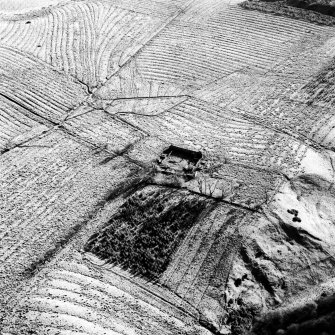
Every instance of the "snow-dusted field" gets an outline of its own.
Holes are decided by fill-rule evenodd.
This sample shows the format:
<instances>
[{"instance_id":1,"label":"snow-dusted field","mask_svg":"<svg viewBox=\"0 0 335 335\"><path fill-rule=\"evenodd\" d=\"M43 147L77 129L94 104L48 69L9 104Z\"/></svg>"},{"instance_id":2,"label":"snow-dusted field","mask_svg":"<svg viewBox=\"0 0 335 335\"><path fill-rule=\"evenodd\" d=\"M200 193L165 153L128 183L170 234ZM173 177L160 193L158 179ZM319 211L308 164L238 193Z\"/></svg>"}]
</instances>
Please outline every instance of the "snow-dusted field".
<instances>
[{"instance_id":1,"label":"snow-dusted field","mask_svg":"<svg viewBox=\"0 0 335 335\"><path fill-rule=\"evenodd\" d=\"M335 27L241 8L237 1L207 0L142 0L0 1L0 333L5 335L24 334L148 334L238 334L251 328L254 317L282 307L285 311L334 293L334 215L335 119L334 115ZM143 257L153 264L161 248L168 261L154 280L130 271L132 256ZM119 221L120 251L138 237L138 250L125 249L124 262L110 263L109 245L118 245L108 227ZM188 214L181 199L189 197L207 203L183 233L174 223L182 221ZM142 232L148 221L167 224L165 235L154 229L151 238ZM86 243L96 236L100 254ZM177 196L166 199L162 195L168 191Z\"/></svg>"}]
</instances>

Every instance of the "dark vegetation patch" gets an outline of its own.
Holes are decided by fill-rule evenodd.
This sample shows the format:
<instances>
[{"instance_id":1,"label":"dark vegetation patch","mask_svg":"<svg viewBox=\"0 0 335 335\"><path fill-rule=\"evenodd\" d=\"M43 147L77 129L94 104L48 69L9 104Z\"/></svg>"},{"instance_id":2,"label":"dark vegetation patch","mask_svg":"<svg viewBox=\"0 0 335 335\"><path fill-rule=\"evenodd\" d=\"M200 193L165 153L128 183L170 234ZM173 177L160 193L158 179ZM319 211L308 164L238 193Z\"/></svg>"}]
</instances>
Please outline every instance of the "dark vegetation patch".
<instances>
[{"instance_id":1,"label":"dark vegetation patch","mask_svg":"<svg viewBox=\"0 0 335 335\"><path fill-rule=\"evenodd\" d=\"M264 315L257 320L253 328L253 334L262 335L278 334L285 335L289 335L293 334L298 335L327 335L335 334L335 295L327 297L322 296L317 300L294 309L277 310Z\"/></svg>"},{"instance_id":2,"label":"dark vegetation patch","mask_svg":"<svg viewBox=\"0 0 335 335\"><path fill-rule=\"evenodd\" d=\"M248 1L245 1L240 4L241 7L246 9L253 10L257 10L266 13L270 13L275 15L279 15L314 23L321 25L333 26L335 23L335 7L331 5L330 1L322 1L298 0L274 1L265 1L252 0Z\"/></svg>"},{"instance_id":3,"label":"dark vegetation patch","mask_svg":"<svg viewBox=\"0 0 335 335\"><path fill-rule=\"evenodd\" d=\"M335 8L331 1L328 0L324 1L317 0L319 1L307 0L287 0L286 3L290 6L298 8L300 8L313 11L321 14L330 16L334 17L335 15Z\"/></svg>"},{"instance_id":4,"label":"dark vegetation patch","mask_svg":"<svg viewBox=\"0 0 335 335\"><path fill-rule=\"evenodd\" d=\"M175 190L163 187L148 187L135 193L121 206L119 210L110 220L106 226L92 236L87 243L84 250L92 253L104 260L120 266L134 274L146 277L151 280L156 280L167 267L175 250L188 231L196 221L199 215L210 201L197 195L190 194L186 191Z\"/></svg>"},{"instance_id":5,"label":"dark vegetation patch","mask_svg":"<svg viewBox=\"0 0 335 335\"><path fill-rule=\"evenodd\" d=\"M304 102L308 104L314 103L331 107L335 106L335 97L334 93L335 89L335 60L332 60L315 75L311 79L302 89L301 92L302 97L305 101Z\"/></svg>"},{"instance_id":6,"label":"dark vegetation patch","mask_svg":"<svg viewBox=\"0 0 335 335\"><path fill-rule=\"evenodd\" d=\"M301 220L298 216L298 211L294 209L290 209L286 211L288 212L288 213L293 215L292 221L295 222L301 222Z\"/></svg>"},{"instance_id":7,"label":"dark vegetation patch","mask_svg":"<svg viewBox=\"0 0 335 335\"><path fill-rule=\"evenodd\" d=\"M295 215L293 216L298 216L299 212L295 209L289 209L286 211L290 214Z\"/></svg>"},{"instance_id":8,"label":"dark vegetation patch","mask_svg":"<svg viewBox=\"0 0 335 335\"><path fill-rule=\"evenodd\" d=\"M229 316L227 320L227 325L228 323L231 327L231 334L234 335L249 335L252 328L253 321L257 312L251 308L249 308L240 303L240 307L237 309L231 309L229 312Z\"/></svg>"},{"instance_id":9,"label":"dark vegetation patch","mask_svg":"<svg viewBox=\"0 0 335 335\"><path fill-rule=\"evenodd\" d=\"M294 222L301 222L301 219L298 217L293 217L292 220Z\"/></svg>"},{"instance_id":10,"label":"dark vegetation patch","mask_svg":"<svg viewBox=\"0 0 335 335\"><path fill-rule=\"evenodd\" d=\"M234 284L237 288L238 287L242 284L243 281L247 279L247 274L244 274L241 278L237 278L234 282Z\"/></svg>"}]
</instances>

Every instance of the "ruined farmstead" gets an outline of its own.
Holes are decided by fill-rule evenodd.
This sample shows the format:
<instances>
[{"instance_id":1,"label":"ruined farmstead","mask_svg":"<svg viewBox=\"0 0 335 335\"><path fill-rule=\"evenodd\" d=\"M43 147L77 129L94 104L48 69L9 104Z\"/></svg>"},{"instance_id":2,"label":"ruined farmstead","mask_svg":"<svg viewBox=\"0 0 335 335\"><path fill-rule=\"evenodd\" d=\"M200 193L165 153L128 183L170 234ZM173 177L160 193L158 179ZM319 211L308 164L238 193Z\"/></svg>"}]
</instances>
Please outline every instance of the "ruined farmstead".
<instances>
[{"instance_id":1,"label":"ruined farmstead","mask_svg":"<svg viewBox=\"0 0 335 335\"><path fill-rule=\"evenodd\" d=\"M98 0L0 0L0 335L335 335L335 9L333 2L326 0Z\"/></svg>"}]
</instances>

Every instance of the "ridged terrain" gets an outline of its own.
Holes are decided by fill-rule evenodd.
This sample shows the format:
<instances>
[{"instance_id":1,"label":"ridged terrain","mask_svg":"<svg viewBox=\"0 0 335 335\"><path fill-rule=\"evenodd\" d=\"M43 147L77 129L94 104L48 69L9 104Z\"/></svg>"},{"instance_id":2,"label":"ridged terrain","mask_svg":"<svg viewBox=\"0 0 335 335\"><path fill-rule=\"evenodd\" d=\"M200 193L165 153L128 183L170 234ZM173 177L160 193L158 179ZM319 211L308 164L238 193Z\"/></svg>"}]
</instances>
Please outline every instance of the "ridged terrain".
<instances>
[{"instance_id":1,"label":"ridged terrain","mask_svg":"<svg viewBox=\"0 0 335 335\"><path fill-rule=\"evenodd\" d=\"M330 99L332 82L331 75L332 68L333 44L332 39L325 45L319 41L319 34L309 40L304 39L297 47L297 52L288 59L272 68L265 77L261 72L248 70L235 73L226 78L217 81L206 87L195 92L198 98L217 104L258 123L299 138L317 147L322 146L329 148L334 147L333 122L333 113ZM318 67L313 61L314 57L321 60ZM310 45L314 45L314 49L309 49ZM323 69L319 71L322 64Z\"/></svg>"},{"instance_id":2,"label":"ridged terrain","mask_svg":"<svg viewBox=\"0 0 335 335\"><path fill-rule=\"evenodd\" d=\"M152 0L154 1L146 0L141 0L137 1L129 0L108 0L108 3L112 4L112 5L143 14L153 16L172 17L175 15L189 4L193 1L175 0L170 1L158 0Z\"/></svg>"},{"instance_id":3,"label":"ridged terrain","mask_svg":"<svg viewBox=\"0 0 335 335\"><path fill-rule=\"evenodd\" d=\"M152 334L156 332L162 332L166 334L198 334L207 335L209 332L196 326L193 320L185 313L151 293L149 289L142 288L132 280L113 272L102 272L97 276L96 270L78 262L72 261L60 263L57 269L50 272L45 280L39 283L39 289L29 294L29 298L22 301L20 309L28 308L29 312L22 318L16 318L3 329L3 335L16 334L18 328L22 332L36 331L40 334L46 333L53 334L80 334L99 335L108 334L112 335L123 334ZM170 317L174 313L177 317ZM146 323L142 324L145 318Z\"/></svg>"},{"instance_id":4,"label":"ridged terrain","mask_svg":"<svg viewBox=\"0 0 335 335\"><path fill-rule=\"evenodd\" d=\"M93 147L84 146L69 136L56 132L32 141L23 148L18 147L1 156L1 189L5 191L1 195L1 212L2 218L0 227L1 237L1 272L3 276L1 283L1 299L10 299L10 295L20 279L33 275L36 268L49 250L53 250L59 243L66 243L71 236L71 232L75 232L108 194L109 190L115 187L127 177L131 165L127 164L120 158L105 164L98 164L109 156L102 152L95 152Z\"/></svg>"},{"instance_id":5,"label":"ridged terrain","mask_svg":"<svg viewBox=\"0 0 335 335\"><path fill-rule=\"evenodd\" d=\"M27 114L25 109L12 102L2 98L1 100L0 115L0 125L1 129L0 138L0 151L2 151L9 148L11 144L11 140L20 135L30 131L34 128L37 128L40 124L35 120L31 118L26 115Z\"/></svg>"},{"instance_id":6,"label":"ridged terrain","mask_svg":"<svg viewBox=\"0 0 335 335\"><path fill-rule=\"evenodd\" d=\"M170 268L168 268L161 280L164 283L180 296L187 300L197 308L204 298L204 295L209 292L209 286L215 286L219 287L225 284L228 277L232 261L239 246L238 227L243 223L246 212L237 209L231 206L224 205L212 211L209 217L194 227L178 250Z\"/></svg>"},{"instance_id":7,"label":"ridged terrain","mask_svg":"<svg viewBox=\"0 0 335 335\"><path fill-rule=\"evenodd\" d=\"M163 31L139 52L138 56L132 60L122 69L110 79L106 86L96 93L106 97L173 95L185 94L237 71L248 68L264 71L270 69L272 65L283 60L296 41L300 39L307 29L317 32L323 29L308 24L271 16L264 18L262 14L255 12L248 12L228 3L212 1L195 2L186 13L180 15ZM197 20L197 15L201 15L201 20Z\"/></svg>"},{"instance_id":8,"label":"ridged terrain","mask_svg":"<svg viewBox=\"0 0 335 335\"><path fill-rule=\"evenodd\" d=\"M67 0L61 3L46 2L46 8L35 8L34 2L0 14L0 333L6 335L141 334L145 335L246 334L251 330L260 335L259 326L265 335L285 333L311 325L306 315L298 326L291 322L292 314L307 302L318 306L320 296L333 293L334 239L334 180L335 158L334 78L335 32L333 27L242 9L237 0L135 0ZM332 313L316 311L314 317L323 321ZM277 316L278 306L282 310L288 321ZM150 267L152 276L143 270Z\"/></svg>"},{"instance_id":9,"label":"ridged terrain","mask_svg":"<svg viewBox=\"0 0 335 335\"><path fill-rule=\"evenodd\" d=\"M75 1L61 6L52 7L41 16L25 17L0 22L0 37L1 43L31 54L85 83L90 87L94 87L102 83L128 59L136 53L142 46L164 24L165 20L110 5L108 1Z\"/></svg>"},{"instance_id":10,"label":"ridged terrain","mask_svg":"<svg viewBox=\"0 0 335 335\"><path fill-rule=\"evenodd\" d=\"M119 118L128 122L134 126L144 130L151 136L157 136L165 141L200 149L212 156L239 164L288 173L296 173L295 168L307 150L306 146L293 138L268 129L239 117L240 116L195 99L190 99L155 117L149 117L138 114L128 113L120 114ZM182 132L184 137L179 137Z\"/></svg>"},{"instance_id":11,"label":"ridged terrain","mask_svg":"<svg viewBox=\"0 0 335 335\"><path fill-rule=\"evenodd\" d=\"M0 98L6 105L10 104L31 118L38 120L46 119L46 124L50 124L53 122L58 122L64 119L68 111L76 106L84 100L86 91L79 82L70 77L56 71L52 68L34 57L25 54L15 49L0 46L0 60L1 64L0 75Z\"/></svg>"},{"instance_id":12,"label":"ridged terrain","mask_svg":"<svg viewBox=\"0 0 335 335\"><path fill-rule=\"evenodd\" d=\"M94 145L102 150L106 150L114 153L120 152L133 144L137 142L145 136L145 132L139 130L103 111L91 110L89 110L68 119L64 122L63 127L72 134Z\"/></svg>"}]
</instances>

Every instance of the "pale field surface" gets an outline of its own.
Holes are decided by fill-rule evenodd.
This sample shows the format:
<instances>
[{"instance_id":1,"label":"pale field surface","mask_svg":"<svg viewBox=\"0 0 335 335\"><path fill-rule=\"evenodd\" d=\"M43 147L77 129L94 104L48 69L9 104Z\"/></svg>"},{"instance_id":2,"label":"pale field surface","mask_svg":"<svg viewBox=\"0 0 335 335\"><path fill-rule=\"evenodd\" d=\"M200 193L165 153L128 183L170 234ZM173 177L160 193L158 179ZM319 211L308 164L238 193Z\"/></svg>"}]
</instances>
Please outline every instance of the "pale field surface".
<instances>
[{"instance_id":1,"label":"pale field surface","mask_svg":"<svg viewBox=\"0 0 335 335\"><path fill-rule=\"evenodd\" d=\"M36 10L53 5L56 5L60 3L64 3L66 1L62 0L0 0L0 12L9 13L23 13L32 10Z\"/></svg>"},{"instance_id":2,"label":"pale field surface","mask_svg":"<svg viewBox=\"0 0 335 335\"><path fill-rule=\"evenodd\" d=\"M237 1L207 0L155 0L0 1L0 78L0 334L9 335L107 335L175 335L248 334L255 316L261 316L262 322L305 306L314 306L320 297L334 295L335 215L335 115L335 27L240 8ZM114 249L133 243L137 233L146 227L156 234L161 224L167 229L164 237L145 236L139 240L142 259L137 257L136 266L149 266L153 260L163 262L156 254L163 250L167 259L157 276L148 278L141 269L134 271L127 265L136 250L130 248L121 261L115 261L122 253ZM258 335L280 334L279 323L273 322L275 329L267 326ZM187 217L195 212L191 224L187 226ZM175 248L163 247L171 242ZM175 232L168 231L170 222Z\"/></svg>"}]
</instances>

